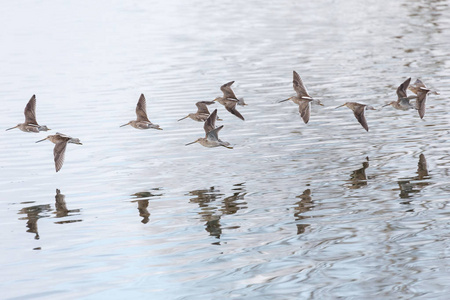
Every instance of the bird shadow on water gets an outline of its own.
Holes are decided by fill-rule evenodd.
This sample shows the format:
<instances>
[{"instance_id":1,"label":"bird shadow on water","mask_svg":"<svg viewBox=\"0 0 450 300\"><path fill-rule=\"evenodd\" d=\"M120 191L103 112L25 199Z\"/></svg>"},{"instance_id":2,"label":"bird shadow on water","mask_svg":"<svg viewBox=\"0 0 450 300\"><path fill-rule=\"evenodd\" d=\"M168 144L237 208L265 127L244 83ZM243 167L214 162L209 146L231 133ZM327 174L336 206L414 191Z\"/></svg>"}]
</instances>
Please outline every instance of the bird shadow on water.
<instances>
[{"instance_id":1,"label":"bird shadow on water","mask_svg":"<svg viewBox=\"0 0 450 300\"><path fill-rule=\"evenodd\" d=\"M55 202L55 206L56 210L54 213L56 218L61 218L69 216L79 215L81 211L80 209L68 209L65 200L65 195L61 193L59 189L56 189ZM58 221L54 223L56 224L64 224L69 223L80 222L83 220L79 219L70 219L72 220L68 220Z\"/></svg>"},{"instance_id":2,"label":"bird shadow on water","mask_svg":"<svg viewBox=\"0 0 450 300\"><path fill-rule=\"evenodd\" d=\"M362 164L362 167L355 170L350 174L350 179L349 179L347 184L345 185L350 189L358 189L362 187L367 186L368 182L368 178L366 174L366 169L369 168L369 157L366 157Z\"/></svg>"},{"instance_id":3,"label":"bird shadow on water","mask_svg":"<svg viewBox=\"0 0 450 300\"><path fill-rule=\"evenodd\" d=\"M150 212L148 211L149 201L149 200L156 197L160 197L164 194L158 192L161 191L161 188L154 188L150 190L152 191L138 192L137 193L130 195L135 197L136 198L130 202L135 203L137 202L138 206L139 216L142 217L141 223L146 224L149 222Z\"/></svg>"},{"instance_id":4,"label":"bird shadow on water","mask_svg":"<svg viewBox=\"0 0 450 300\"><path fill-rule=\"evenodd\" d=\"M304 217L304 213L311 211L314 206L311 195L311 190L309 189L305 189L301 195L296 196L297 199L301 200L295 203L294 212L294 217L296 222L297 232L298 235L304 233L305 233L306 228L310 226L310 224L303 223L303 220L309 218L305 216Z\"/></svg>"},{"instance_id":5,"label":"bird shadow on water","mask_svg":"<svg viewBox=\"0 0 450 300\"><path fill-rule=\"evenodd\" d=\"M232 226L222 227L221 218L225 215L232 215L238 212L239 210L247 208L247 204L244 200L245 195L247 194L245 188L245 183L240 183L238 184L234 184L232 190L232 196L224 197L226 195L214 186L207 189L202 189L190 191L187 195L195 197L189 199L191 203L197 203L200 209L198 213L203 221L205 222L205 230L213 237L220 240L222 233L223 235L222 229L236 229L241 226ZM220 245L220 241L212 242L213 245ZM222 200L219 203L218 200Z\"/></svg>"},{"instance_id":6,"label":"bird shadow on water","mask_svg":"<svg viewBox=\"0 0 450 300\"><path fill-rule=\"evenodd\" d=\"M25 207L19 210L18 214L26 214L26 217L19 217L19 220L26 220L27 222L26 227L29 229L25 232L33 233L35 234L34 238L39 241L40 237L38 230L38 220L42 218L49 218L53 213L55 218L62 218L80 214L81 209L68 209L65 200L65 195L61 194L60 190L56 188L55 203L55 210L53 211L50 204L44 204ZM56 224L62 224L69 223L80 222L83 220L79 219L75 220L71 219L72 220L66 220L54 222ZM34 250L41 250L40 246L33 249ZM28 202L21 204L30 204Z\"/></svg>"},{"instance_id":7,"label":"bird shadow on water","mask_svg":"<svg viewBox=\"0 0 450 300\"><path fill-rule=\"evenodd\" d=\"M400 188L394 190L400 190L399 197L404 200L399 203L404 204L410 204L412 200L411 199L414 195L419 192L425 187L432 183L428 181L431 177L428 170L427 163L426 159L424 154L420 154L416 174L418 175L410 177L399 178L397 182Z\"/></svg>"},{"instance_id":8,"label":"bird shadow on water","mask_svg":"<svg viewBox=\"0 0 450 300\"><path fill-rule=\"evenodd\" d=\"M26 227L29 229L25 232L34 233L35 235L34 239L38 240L40 239L37 222L40 218L48 217L51 215L47 214L51 211L51 207L50 204L44 204L42 205L37 205L26 207L23 208L19 210L18 214L26 214L26 216L24 217L20 217L19 220L27 220Z\"/></svg>"}]
</instances>

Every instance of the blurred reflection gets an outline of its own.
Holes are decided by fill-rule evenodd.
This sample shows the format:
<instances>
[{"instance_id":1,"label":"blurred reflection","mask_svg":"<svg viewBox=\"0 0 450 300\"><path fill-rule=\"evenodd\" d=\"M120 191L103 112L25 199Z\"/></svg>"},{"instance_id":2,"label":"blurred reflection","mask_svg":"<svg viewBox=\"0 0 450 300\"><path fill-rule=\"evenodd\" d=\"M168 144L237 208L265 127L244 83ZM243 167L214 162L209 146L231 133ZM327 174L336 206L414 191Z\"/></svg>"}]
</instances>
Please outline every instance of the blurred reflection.
<instances>
[{"instance_id":1,"label":"blurred reflection","mask_svg":"<svg viewBox=\"0 0 450 300\"><path fill-rule=\"evenodd\" d=\"M217 208L216 206L210 207L210 203L221 197L220 191L215 189L215 187L210 187L209 189L195 190L189 192L189 196L196 196L195 198L191 198L189 202L197 203L202 210L199 213L204 221L206 221L205 227L206 231L210 233L210 235L220 239L222 232L220 221L220 215L215 215Z\"/></svg>"},{"instance_id":2,"label":"blurred reflection","mask_svg":"<svg viewBox=\"0 0 450 300\"><path fill-rule=\"evenodd\" d=\"M198 204L201 209L199 214L204 222L205 220L205 229L210 235L219 239L222 234L222 227L220 220L223 215L230 215L234 214L241 209L245 209L247 204L244 200L245 195L246 195L244 182L239 184L235 184L233 190L233 195L226 197L219 203L214 204L212 203L224 196L220 191L214 187L210 187L209 189L194 190L189 192L189 196L196 196L190 199L190 202ZM240 227L238 225L233 227L228 227L225 229L235 229ZM221 243L213 243L217 245Z\"/></svg>"},{"instance_id":3,"label":"blurred reflection","mask_svg":"<svg viewBox=\"0 0 450 300\"><path fill-rule=\"evenodd\" d=\"M296 205L294 209L295 213L294 212L295 221L300 221L307 218L301 214L311 210L313 207L313 202L311 196L311 191L310 189L306 189L301 195L295 197L302 199L294 204ZM297 223L297 234L301 234L305 232L306 227L310 226L310 224Z\"/></svg>"},{"instance_id":4,"label":"blurred reflection","mask_svg":"<svg viewBox=\"0 0 450 300\"><path fill-rule=\"evenodd\" d=\"M240 184L234 184L235 188L233 188L233 191L235 191L232 196L226 197L222 202L222 206L221 210L224 214L228 215L235 214L238 210L247 208L245 205L248 203L244 202L244 198L247 193L245 192L244 185L243 183Z\"/></svg>"},{"instance_id":5,"label":"blurred reflection","mask_svg":"<svg viewBox=\"0 0 450 300\"><path fill-rule=\"evenodd\" d=\"M207 203L213 202L214 201L221 196L224 194L220 194L220 191L215 189L215 187L210 187L209 189L195 190L189 192L190 197L191 196L196 196L196 198L191 198L189 202L198 203L200 207L208 207Z\"/></svg>"},{"instance_id":6,"label":"blurred reflection","mask_svg":"<svg viewBox=\"0 0 450 300\"><path fill-rule=\"evenodd\" d=\"M56 189L55 202L56 213L55 211L54 213L56 214L56 218L60 218L72 215L79 215L81 209L77 209L69 210L66 205L65 199L65 195L61 193L59 189ZM63 224L68 223L81 222L82 220L80 219L78 220L67 220L55 222L57 224Z\"/></svg>"},{"instance_id":7,"label":"blurred reflection","mask_svg":"<svg viewBox=\"0 0 450 300\"><path fill-rule=\"evenodd\" d=\"M139 199L137 200L133 200L130 202L137 202L138 206L139 216L143 218L141 221L143 224L147 224L149 222L150 212L148 211L149 199L155 197L159 197L163 195L162 193L143 192L139 192L132 195ZM162 189L158 188L155 188L151 190L154 191L159 191Z\"/></svg>"},{"instance_id":8,"label":"blurred reflection","mask_svg":"<svg viewBox=\"0 0 450 300\"><path fill-rule=\"evenodd\" d=\"M51 206L48 204L44 205L39 205L22 208L19 212L19 214L25 214L28 216L19 218L19 220L27 220L27 224L26 227L28 228L27 232L34 233L35 235L35 239L39 239L40 237L39 236L37 223L38 219L42 218L43 217L48 217L48 215L41 215L41 213L49 212L51 210Z\"/></svg>"},{"instance_id":9,"label":"blurred reflection","mask_svg":"<svg viewBox=\"0 0 450 300\"><path fill-rule=\"evenodd\" d=\"M420 154L419 159L417 171L417 176L404 178L398 180L397 182L399 186L400 190L400 195L399 193L400 198L404 199L411 198L413 194L418 192L424 187L431 183L423 180L431 179L428 172L426 159L424 154ZM402 204L408 204L411 202L409 201L405 202L402 202ZM419 182L413 182L417 180Z\"/></svg>"},{"instance_id":10,"label":"blurred reflection","mask_svg":"<svg viewBox=\"0 0 450 300\"><path fill-rule=\"evenodd\" d=\"M357 189L367 185L367 177L365 171L369 166L369 157L366 157L366 162L365 160L362 164L362 168L360 168L352 172L350 176L350 183L349 188L352 189Z\"/></svg>"}]
</instances>

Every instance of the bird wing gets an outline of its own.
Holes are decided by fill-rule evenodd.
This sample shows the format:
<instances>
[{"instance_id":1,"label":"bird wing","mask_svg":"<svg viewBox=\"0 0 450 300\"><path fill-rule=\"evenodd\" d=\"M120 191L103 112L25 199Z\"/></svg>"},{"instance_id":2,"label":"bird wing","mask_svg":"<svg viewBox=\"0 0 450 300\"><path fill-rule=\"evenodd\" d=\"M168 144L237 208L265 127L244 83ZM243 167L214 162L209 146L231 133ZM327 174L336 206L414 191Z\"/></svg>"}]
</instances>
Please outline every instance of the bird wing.
<instances>
[{"instance_id":1,"label":"bird wing","mask_svg":"<svg viewBox=\"0 0 450 300\"><path fill-rule=\"evenodd\" d=\"M215 124L217 116L217 109L215 109L209 116L207 119L204 124L204 128L206 135L207 137L208 135L208 133L215 129Z\"/></svg>"},{"instance_id":2,"label":"bird wing","mask_svg":"<svg viewBox=\"0 0 450 300\"><path fill-rule=\"evenodd\" d=\"M301 100L299 103L299 112L305 124L306 124L309 122L310 116L310 101L306 100Z\"/></svg>"},{"instance_id":3,"label":"bird wing","mask_svg":"<svg viewBox=\"0 0 450 300\"><path fill-rule=\"evenodd\" d=\"M209 109L208 111L207 105L210 105L216 103L213 101L200 101L196 103L197 109L198 107L197 113L200 114L200 113L209 114Z\"/></svg>"},{"instance_id":4,"label":"bird wing","mask_svg":"<svg viewBox=\"0 0 450 300\"><path fill-rule=\"evenodd\" d=\"M224 98L228 98L237 99L232 89L231 90L231 86L234 82L235 81L231 81L221 86L220 88L224 95Z\"/></svg>"},{"instance_id":5,"label":"bird wing","mask_svg":"<svg viewBox=\"0 0 450 300\"><path fill-rule=\"evenodd\" d=\"M293 71L293 87L299 97L310 97L304 84L299 75L296 71Z\"/></svg>"},{"instance_id":6,"label":"bird wing","mask_svg":"<svg viewBox=\"0 0 450 300\"><path fill-rule=\"evenodd\" d=\"M421 89L426 89L426 87L424 83L419 79L416 79L415 83L414 84L409 86L409 90L413 92L413 93L417 95Z\"/></svg>"},{"instance_id":7,"label":"bird wing","mask_svg":"<svg viewBox=\"0 0 450 300\"><path fill-rule=\"evenodd\" d=\"M407 98L407 93L406 91L410 83L411 79L412 78L409 78L403 82L397 89L396 94L397 92L398 99L405 98Z\"/></svg>"},{"instance_id":8,"label":"bird wing","mask_svg":"<svg viewBox=\"0 0 450 300\"><path fill-rule=\"evenodd\" d=\"M406 98L402 98L397 101L402 107L407 107L411 105L410 102L411 99Z\"/></svg>"},{"instance_id":9,"label":"bird wing","mask_svg":"<svg viewBox=\"0 0 450 300\"><path fill-rule=\"evenodd\" d=\"M426 97L428 93L431 90L426 89L422 89L418 91L417 97L418 97L416 101L416 108L418 111L419 115L421 119L424 117L425 113L425 109L426 109L425 105L426 101Z\"/></svg>"},{"instance_id":10,"label":"bird wing","mask_svg":"<svg viewBox=\"0 0 450 300\"><path fill-rule=\"evenodd\" d=\"M64 138L68 140L72 138L71 137L65 134L58 132L56 132L55 135L60 136L58 137Z\"/></svg>"},{"instance_id":11,"label":"bird wing","mask_svg":"<svg viewBox=\"0 0 450 300\"><path fill-rule=\"evenodd\" d=\"M55 144L54 151L54 159L56 172L57 172L61 169L64 162L66 146L67 146L67 140L62 140L64 141L59 141L59 142Z\"/></svg>"},{"instance_id":12,"label":"bird wing","mask_svg":"<svg viewBox=\"0 0 450 300\"><path fill-rule=\"evenodd\" d=\"M35 95L33 95L27 104L24 110L25 120L25 124L30 125L37 125L36 117L35 113L36 107L36 99Z\"/></svg>"},{"instance_id":13,"label":"bird wing","mask_svg":"<svg viewBox=\"0 0 450 300\"><path fill-rule=\"evenodd\" d=\"M363 105L355 107L354 111L353 111L355 116L358 121L363 127L367 132L369 130L367 122L364 114L365 108L365 107L366 106Z\"/></svg>"},{"instance_id":14,"label":"bird wing","mask_svg":"<svg viewBox=\"0 0 450 300\"><path fill-rule=\"evenodd\" d=\"M223 127L223 125L220 126L210 131L206 134L206 138L209 140L214 141L219 141L218 134L218 133Z\"/></svg>"},{"instance_id":15,"label":"bird wing","mask_svg":"<svg viewBox=\"0 0 450 300\"><path fill-rule=\"evenodd\" d=\"M136 108L137 121L139 122L142 121L147 121L149 122L146 111L146 100L144 95L142 93L138 101Z\"/></svg>"},{"instance_id":16,"label":"bird wing","mask_svg":"<svg viewBox=\"0 0 450 300\"><path fill-rule=\"evenodd\" d=\"M245 120L243 116L237 111L236 107L237 101L226 101L225 103L225 107L228 111L242 120Z\"/></svg>"},{"instance_id":17,"label":"bird wing","mask_svg":"<svg viewBox=\"0 0 450 300\"><path fill-rule=\"evenodd\" d=\"M426 88L425 84L419 79L416 79L415 84L414 82L414 86L418 88L423 87L421 88Z\"/></svg>"}]
</instances>

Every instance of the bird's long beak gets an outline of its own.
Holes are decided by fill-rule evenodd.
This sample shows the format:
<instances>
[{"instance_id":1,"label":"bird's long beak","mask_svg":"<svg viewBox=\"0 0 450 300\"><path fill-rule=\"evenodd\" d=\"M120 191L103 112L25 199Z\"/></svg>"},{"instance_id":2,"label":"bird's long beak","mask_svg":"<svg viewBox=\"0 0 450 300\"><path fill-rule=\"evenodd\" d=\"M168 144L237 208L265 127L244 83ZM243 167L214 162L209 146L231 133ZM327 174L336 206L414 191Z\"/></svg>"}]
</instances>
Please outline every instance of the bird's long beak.
<instances>
[{"instance_id":1,"label":"bird's long beak","mask_svg":"<svg viewBox=\"0 0 450 300\"><path fill-rule=\"evenodd\" d=\"M345 104L343 104L337 107L334 108L336 109L347 105Z\"/></svg>"},{"instance_id":2,"label":"bird's long beak","mask_svg":"<svg viewBox=\"0 0 450 300\"><path fill-rule=\"evenodd\" d=\"M189 115L187 116L182 118L177 121L179 121L183 120L189 117Z\"/></svg>"},{"instance_id":3,"label":"bird's long beak","mask_svg":"<svg viewBox=\"0 0 450 300\"><path fill-rule=\"evenodd\" d=\"M198 140L195 141L184 145L187 146L198 142Z\"/></svg>"},{"instance_id":4,"label":"bird's long beak","mask_svg":"<svg viewBox=\"0 0 450 300\"><path fill-rule=\"evenodd\" d=\"M129 125L131 123L128 123L126 124L119 126L122 127Z\"/></svg>"},{"instance_id":5,"label":"bird's long beak","mask_svg":"<svg viewBox=\"0 0 450 300\"><path fill-rule=\"evenodd\" d=\"M223 146L229 149L233 149L233 147L231 146Z\"/></svg>"},{"instance_id":6,"label":"bird's long beak","mask_svg":"<svg viewBox=\"0 0 450 300\"><path fill-rule=\"evenodd\" d=\"M44 141L48 139L48 137L45 138L40 140L39 140L34 143L36 143Z\"/></svg>"},{"instance_id":7,"label":"bird's long beak","mask_svg":"<svg viewBox=\"0 0 450 300\"><path fill-rule=\"evenodd\" d=\"M164 130L162 128L158 127L155 129L160 130Z\"/></svg>"},{"instance_id":8,"label":"bird's long beak","mask_svg":"<svg viewBox=\"0 0 450 300\"><path fill-rule=\"evenodd\" d=\"M6 131L14 129L20 126L18 125L14 126L16 127L9 128L4 131Z\"/></svg>"},{"instance_id":9,"label":"bird's long beak","mask_svg":"<svg viewBox=\"0 0 450 300\"><path fill-rule=\"evenodd\" d=\"M289 100L292 98L288 98L283 100L282 100L277 103L281 103Z\"/></svg>"},{"instance_id":10,"label":"bird's long beak","mask_svg":"<svg viewBox=\"0 0 450 300\"><path fill-rule=\"evenodd\" d=\"M388 103L384 105L381 106L383 107L390 106L392 104Z\"/></svg>"}]
</instances>

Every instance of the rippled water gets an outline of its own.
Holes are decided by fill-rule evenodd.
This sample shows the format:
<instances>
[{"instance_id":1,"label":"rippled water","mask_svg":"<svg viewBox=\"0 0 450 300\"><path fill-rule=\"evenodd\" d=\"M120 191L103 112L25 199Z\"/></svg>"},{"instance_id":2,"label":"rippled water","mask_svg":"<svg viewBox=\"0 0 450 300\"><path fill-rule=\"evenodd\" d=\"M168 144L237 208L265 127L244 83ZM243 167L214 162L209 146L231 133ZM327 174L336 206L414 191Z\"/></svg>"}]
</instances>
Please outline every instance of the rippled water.
<instances>
[{"instance_id":1,"label":"rippled water","mask_svg":"<svg viewBox=\"0 0 450 300\"><path fill-rule=\"evenodd\" d=\"M284 1L152 1L147 3L115 1L7 2L0 12L1 40L0 101L1 126L5 129L23 121L23 108L33 93L37 95L37 120L53 129L81 139L83 146L68 144L65 164L60 172L55 174L51 142L33 143L47 134L27 134L17 130L0 132L0 162L1 282L3 299L103 299L216 299L383 298L446 299L450 290L450 212L448 208L450 187L449 105L450 9L446 1ZM183 145L203 135L202 124L191 120L175 121L195 109L194 102L221 96L220 85L233 79L236 96L244 97L249 106L238 108L247 120L242 122L216 103L224 128L219 135L235 147L233 150ZM419 78L441 94L428 96L426 117L421 121L416 112L387 108L366 113L370 131L365 133L348 108L332 109L348 100L378 106L396 99L395 88L408 77ZM298 71L312 96L324 102L325 107L313 106L309 124L304 125L293 102L276 103L294 94L292 87L292 70ZM134 118L134 108L141 92L146 95L150 120L165 129L141 131L119 126Z\"/></svg>"}]
</instances>

